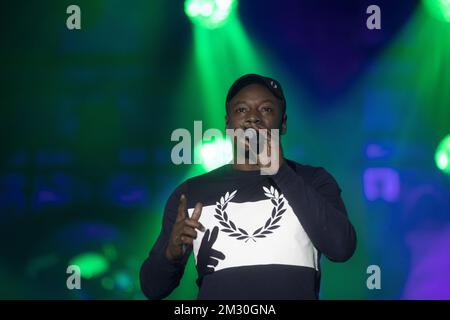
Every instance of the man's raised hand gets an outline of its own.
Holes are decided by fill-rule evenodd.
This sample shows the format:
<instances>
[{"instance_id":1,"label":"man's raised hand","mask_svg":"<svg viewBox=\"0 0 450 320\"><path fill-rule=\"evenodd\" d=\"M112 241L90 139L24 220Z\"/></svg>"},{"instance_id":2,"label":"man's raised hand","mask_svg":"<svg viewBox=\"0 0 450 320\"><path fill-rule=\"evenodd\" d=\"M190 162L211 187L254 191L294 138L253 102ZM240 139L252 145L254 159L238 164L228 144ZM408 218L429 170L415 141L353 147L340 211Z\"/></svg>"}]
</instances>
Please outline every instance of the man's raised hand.
<instances>
[{"instance_id":1,"label":"man's raised hand","mask_svg":"<svg viewBox=\"0 0 450 320\"><path fill-rule=\"evenodd\" d=\"M201 214L203 205L199 202L196 204L191 218L188 217L187 212L187 199L183 193L180 198L176 220L173 227L165 253L167 258L172 261L180 259L185 252L185 247L193 244L193 240L197 238L197 229L203 232L206 231L204 227L199 221Z\"/></svg>"}]
</instances>

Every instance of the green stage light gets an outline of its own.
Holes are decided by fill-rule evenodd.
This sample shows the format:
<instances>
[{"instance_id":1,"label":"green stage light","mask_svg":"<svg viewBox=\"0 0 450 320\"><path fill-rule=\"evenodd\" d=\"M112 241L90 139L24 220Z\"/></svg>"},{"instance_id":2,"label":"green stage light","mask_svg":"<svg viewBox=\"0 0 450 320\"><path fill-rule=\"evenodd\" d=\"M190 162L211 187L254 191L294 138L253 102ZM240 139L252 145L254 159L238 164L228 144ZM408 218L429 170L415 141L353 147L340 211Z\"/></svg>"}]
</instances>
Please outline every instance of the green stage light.
<instances>
[{"instance_id":1,"label":"green stage light","mask_svg":"<svg viewBox=\"0 0 450 320\"><path fill-rule=\"evenodd\" d=\"M71 265L77 265L80 269L81 273L81 277L88 279L98 276L106 272L109 268L109 262L101 255L97 253L93 252L87 252L74 257L70 262Z\"/></svg>"},{"instance_id":2,"label":"green stage light","mask_svg":"<svg viewBox=\"0 0 450 320\"><path fill-rule=\"evenodd\" d=\"M438 168L444 172L448 174L450 174L450 134L449 134L440 142L436 150L435 155L435 161Z\"/></svg>"},{"instance_id":3,"label":"green stage light","mask_svg":"<svg viewBox=\"0 0 450 320\"><path fill-rule=\"evenodd\" d=\"M446 22L450 22L450 0L424 0L424 2L425 6L430 13L435 17Z\"/></svg>"},{"instance_id":4,"label":"green stage light","mask_svg":"<svg viewBox=\"0 0 450 320\"><path fill-rule=\"evenodd\" d=\"M214 169L224 165L228 163L232 160L232 142L228 139L219 139L213 142L203 144L200 148L200 151L202 159L202 163L205 170L210 171Z\"/></svg>"},{"instance_id":5,"label":"green stage light","mask_svg":"<svg viewBox=\"0 0 450 320\"><path fill-rule=\"evenodd\" d=\"M225 24L230 14L236 6L238 0L185 0L185 13L190 19L193 23L211 29L217 28Z\"/></svg>"},{"instance_id":6,"label":"green stage light","mask_svg":"<svg viewBox=\"0 0 450 320\"><path fill-rule=\"evenodd\" d=\"M108 277L105 277L101 279L101 283L102 287L108 290L113 290L114 288L114 280L112 278Z\"/></svg>"}]
</instances>

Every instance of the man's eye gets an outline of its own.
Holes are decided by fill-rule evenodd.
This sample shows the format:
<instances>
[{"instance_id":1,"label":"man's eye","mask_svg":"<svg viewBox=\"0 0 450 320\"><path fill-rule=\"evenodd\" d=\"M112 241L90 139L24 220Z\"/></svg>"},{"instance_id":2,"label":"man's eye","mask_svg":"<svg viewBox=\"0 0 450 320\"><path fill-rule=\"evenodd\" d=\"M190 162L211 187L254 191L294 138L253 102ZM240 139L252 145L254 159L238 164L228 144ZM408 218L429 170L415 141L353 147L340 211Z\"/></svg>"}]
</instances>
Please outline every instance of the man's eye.
<instances>
[{"instance_id":1,"label":"man's eye","mask_svg":"<svg viewBox=\"0 0 450 320\"><path fill-rule=\"evenodd\" d=\"M265 112L272 112L273 110L273 108L269 106L266 106L261 109Z\"/></svg>"},{"instance_id":2,"label":"man's eye","mask_svg":"<svg viewBox=\"0 0 450 320\"><path fill-rule=\"evenodd\" d=\"M238 113L245 112L245 108L243 107L239 107L241 108L237 108L236 111Z\"/></svg>"}]
</instances>

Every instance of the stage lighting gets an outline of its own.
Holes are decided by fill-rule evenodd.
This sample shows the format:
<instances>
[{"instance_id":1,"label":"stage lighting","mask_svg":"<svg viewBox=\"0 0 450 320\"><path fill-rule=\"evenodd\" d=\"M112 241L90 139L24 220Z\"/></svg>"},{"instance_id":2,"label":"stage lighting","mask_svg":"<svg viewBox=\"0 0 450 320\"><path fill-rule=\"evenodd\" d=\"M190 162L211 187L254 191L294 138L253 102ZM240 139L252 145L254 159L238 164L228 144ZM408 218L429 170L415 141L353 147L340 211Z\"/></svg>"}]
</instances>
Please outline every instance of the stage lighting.
<instances>
[{"instance_id":1,"label":"stage lighting","mask_svg":"<svg viewBox=\"0 0 450 320\"><path fill-rule=\"evenodd\" d=\"M431 14L435 17L446 22L450 22L450 0L423 0L425 5L425 6L430 13Z\"/></svg>"},{"instance_id":2,"label":"stage lighting","mask_svg":"<svg viewBox=\"0 0 450 320\"><path fill-rule=\"evenodd\" d=\"M203 167L208 171L212 170L228 163L232 160L232 145L231 140L221 139L210 143L203 144L200 150L202 161Z\"/></svg>"},{"instance_id":3,"label":"stage lighting","mask_svg":"<svg viewBox=\"0 0 450 320\"><path fill-rule=\"evenodd\" d=\"M449 134L440 142L436 150L435 155L435 161L438 168L444 172L448 174L450 174L450 134Z\"/></svg>"},{"instance_id":4,"label":"stage lighting","mask_svg":"<svg viewBox=\"0 0 450 320\"><path fill-rule=\"evenodd\" d=\"M80 269L82 278L89 279L97 276L106 272L109 268L109 262L101 255L97 253L93 252L87 252L79 255L73 258L70 262L71 265L77 265Z\"/></svg>"},{"instance_id":5,"label":"stage lighting","mask_svg":"<svg viewBox=\"0 0 450 320\"><path fill-rule=\"evenodd\" d=\"M194 24L202 26L211 29L217 28L224 25L231 13L237 5L237 0L185 0L185 12L186 14Z\"/></svg>"}]
</instances>

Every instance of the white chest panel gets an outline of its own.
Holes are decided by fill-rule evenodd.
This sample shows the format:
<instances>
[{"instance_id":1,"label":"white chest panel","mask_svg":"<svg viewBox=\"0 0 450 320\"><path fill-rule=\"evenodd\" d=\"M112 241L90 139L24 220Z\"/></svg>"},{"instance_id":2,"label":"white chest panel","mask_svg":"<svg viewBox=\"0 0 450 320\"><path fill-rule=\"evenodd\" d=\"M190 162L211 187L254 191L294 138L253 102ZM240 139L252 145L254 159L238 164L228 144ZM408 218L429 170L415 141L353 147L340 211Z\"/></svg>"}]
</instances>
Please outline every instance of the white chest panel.
<instances>
[{"instance_id":1,"label":"white chest panel","mask_svg":"<svg viewBox=\"0 0 450 320\"><path fill-rule=\"evenodd\" d=\"M225 210L220 210L223 205L223 199L219 199L217 205L204 206L199 220L207 230L212 231L215 226L219 228L217 239L211 247L225 254L225 259L220 261L214 269L216 271L227 268L243 266L277 264L309 267L318 270L318 253L289 204L288 200L276 193L276 201L278 205L283 202L281 211L269 198L264 200L253 202L236 203L228 200ZM197 264L197 255L205 233L197 230L198 235L193 244L194 256ZM254 236L254 232L260 228L259 237ZM193 208L187 209L190 217L193 212ZM223 229L233 230L225 233ZM275 211L274 218L271 217Z\"/></svg>"}]
</instances>

